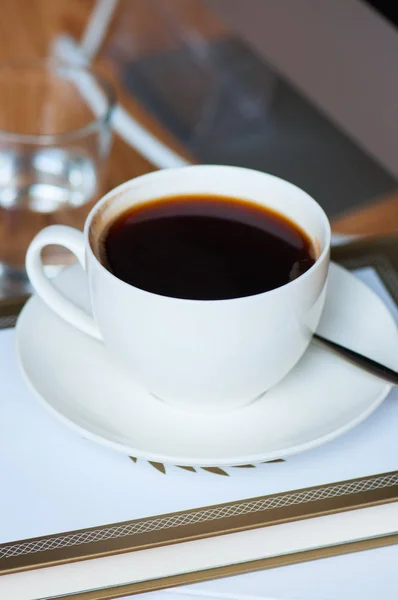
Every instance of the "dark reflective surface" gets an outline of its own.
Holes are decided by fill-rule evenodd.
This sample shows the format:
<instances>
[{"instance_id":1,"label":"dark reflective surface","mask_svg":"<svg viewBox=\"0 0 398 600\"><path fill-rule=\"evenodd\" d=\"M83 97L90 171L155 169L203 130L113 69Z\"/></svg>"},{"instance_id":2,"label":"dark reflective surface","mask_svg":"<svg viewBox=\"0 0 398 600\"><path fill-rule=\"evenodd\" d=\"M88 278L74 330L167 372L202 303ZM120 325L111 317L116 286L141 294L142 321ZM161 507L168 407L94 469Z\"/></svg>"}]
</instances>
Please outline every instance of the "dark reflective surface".
<instances>
[{"instance_id":1,"label":"dark reflective surface","mask_svg":"<svg viewBox=\"0 0 398 600\"><path fill-rule=\"evenodd\" d=\"M123 71L124 85L195 154L201 162L247 166L269 172L297 184L316 198L331 216L353 208L395 189L396 181L299 93L272 70L238 39L230 38L207 44L199 61L188 45L177 50L156 53L150 57L125 64Z\"/></svg>"}]
</instances>

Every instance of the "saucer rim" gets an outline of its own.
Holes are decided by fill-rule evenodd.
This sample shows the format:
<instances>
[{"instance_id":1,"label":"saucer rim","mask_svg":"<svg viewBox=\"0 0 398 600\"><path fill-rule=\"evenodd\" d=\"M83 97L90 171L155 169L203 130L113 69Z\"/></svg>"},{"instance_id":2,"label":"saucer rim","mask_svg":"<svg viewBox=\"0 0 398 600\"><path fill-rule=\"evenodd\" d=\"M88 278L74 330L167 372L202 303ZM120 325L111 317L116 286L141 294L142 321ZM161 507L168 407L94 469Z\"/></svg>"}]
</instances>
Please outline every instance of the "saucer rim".
<instances>
[{"instance_id":1,"label":"saucer rim","mask_svg":"<svg viewBox=\"0 0 398 600\"><path fill-rule=\"evenodd\" d=\"M91 431L76 423L68 416L59 411L47 400L41 394L30 379L23 362L21 347L21 330L26 319L26 315L32 302L37 300L42 303L45 310L50 310L38 296L33 295L22 309L15 328L16 338L16 350L18 366L25 384L45 409L68 427L83 437L123 454L147 461L180 466L207 467L231 467L246 464L259 464L301 453L318 447L337 438L357 426L372 414L381 404L392 389L392 385L385 383L372 403L365 410L342 426L326 434L300 444L287 447L279 451L265 453L218 458L191 457L187 458L147 451L113 440ZM377 294L361 281L357 280L360 285L365 287L377 296L393 319L391 313ZM351 272L340 265L333 263L333 267L355 277ZM77 268L73 264L69 269Z\"/></svg>"},{"instance_id":2,"label":"saucer rim","mask_svg":"<svg viewBox=\"0 0 398 600\"><path fill-rule=\"evenodd\" d=\"M314 449L334 440L357 426L372 414L385 400L392 388L388 383L372 404L361 414L341 427L328 434L305 443L290 447L280 452L274 451L266 454L246 455L239 457L212 459L195 458L183 459L156 453L152 453L112 441L98 434L92 432L73 422L70 418L66 417L45 400L29 379L21 360L18 339L17 346L18 364L24 383L49 414L84 438L111 449L121 454L150 462L155 462L175 466L208 467L235 467L245 464L257 465L278 459L282 459Z\"/></svg>"}]
</instances>

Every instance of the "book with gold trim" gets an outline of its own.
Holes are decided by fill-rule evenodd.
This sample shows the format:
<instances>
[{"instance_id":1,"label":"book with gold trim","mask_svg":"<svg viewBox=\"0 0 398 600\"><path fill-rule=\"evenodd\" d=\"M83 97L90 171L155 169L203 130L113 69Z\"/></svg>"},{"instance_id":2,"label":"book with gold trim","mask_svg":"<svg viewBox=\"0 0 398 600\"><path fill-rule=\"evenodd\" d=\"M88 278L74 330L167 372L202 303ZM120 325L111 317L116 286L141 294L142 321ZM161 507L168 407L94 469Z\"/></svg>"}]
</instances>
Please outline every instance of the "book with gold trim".
<instances>
[{"instance_id":1,"label":"book with gold trim","mask_svg":"<svg viewBox=\"0 0 398 600\"><path fill-rule=\"evenodd\" d=\"M24 300L0 302L0 599L31 600L54 597L86 600L118 598L129 594L256 570L398 542L398 393L395 389L377 411L358 427L326 445L296 456L261 464L232 467L181 467L147 462L123 455L95 444L68 429L43 410L23 383L16 361L13 327ZM398 319L398 238L363 241L333 249L333 259L351 269L381 296Z\"/></svg>"}]
</instances>

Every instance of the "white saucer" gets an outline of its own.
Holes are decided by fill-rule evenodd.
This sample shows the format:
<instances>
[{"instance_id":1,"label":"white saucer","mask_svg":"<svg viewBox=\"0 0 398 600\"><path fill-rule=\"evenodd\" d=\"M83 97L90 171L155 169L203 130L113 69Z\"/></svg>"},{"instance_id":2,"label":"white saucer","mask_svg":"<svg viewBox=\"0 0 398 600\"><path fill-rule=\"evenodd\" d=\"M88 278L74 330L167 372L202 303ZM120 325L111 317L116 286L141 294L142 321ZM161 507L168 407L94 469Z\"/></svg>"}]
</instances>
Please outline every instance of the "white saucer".
<instances>
[{"instance_id":1,"label":"white saucer","mask_svg":"<svg viewBox=\"0 0 398 600\"><path fill-rule=\"evenodd\" d=\"M194 466L214 466L252 464L284 457L313 448L335 438L361 422L376 409L389 392L390 385L350 365L327 351L311 346L303 358L285 380L252 405L229 413L205 415L182 411L168 406L146 392L107 353L104 346L74 329L59 318L36 296L27 303L17 323L17 347L22 370L30 387L53 414L84 436L132 456L158 462ZM398 333L393 318L377 295L343 268L332 264L326 306L319 332L393 368L398 368ZM61 273L56 280L58 286L70 297L88 310L89 304L85 276L79 266L73 266Z\"/></svg>"}]
</instances>

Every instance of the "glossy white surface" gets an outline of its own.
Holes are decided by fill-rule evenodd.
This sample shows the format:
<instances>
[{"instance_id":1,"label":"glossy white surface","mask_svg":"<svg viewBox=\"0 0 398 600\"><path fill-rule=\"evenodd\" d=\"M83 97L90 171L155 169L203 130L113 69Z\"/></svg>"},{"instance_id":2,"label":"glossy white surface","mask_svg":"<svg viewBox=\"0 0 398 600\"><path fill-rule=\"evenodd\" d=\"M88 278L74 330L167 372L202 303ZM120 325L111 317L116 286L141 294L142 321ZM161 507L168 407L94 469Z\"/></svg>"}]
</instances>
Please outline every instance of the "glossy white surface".
<instances>
[{"instance_id":1,"label":"glossy white surface","mask_svg":"<svg viewBox=\"0 0 398 600\"><path fill-rule=\"evenodd\" d=\"M107 353L103 344L76 330L57 316L37 297L33 297L23 311L17 326L17 340L20 362L27 381L48 409L86 437L136 457L182 465L221 465L242 464L275 459L315 447L340 435L363 420L374 411L388 393L390 386L325 351L312 346L288 376L260 400L247 407L226 413L208 415L175 409L154 398L142 387ZM341 267L332 264L327 298L319 332L394 368L398 366L398 334L393 318L377 295ZM76 266L62 272L56 283L65 294L83 308L88 308L88 293L84 272Z\"/></svg>"},{"instance_id":2,"label":"glossy white surface","mask_svg":"<svg viewBox=\"0 0 398 600\"><path fill-rule=\"evenodd\" d=\"M267 174L243 168L204 165L159 171L139 177L120 186L105 196L94 208L87 219L84 237L75 230L55 225L40 232L32 242L27 255L27 272L36 291L57 314L85 333L103 341L107 349L119 362L127 367L131 375L156 396L177 407L207 412L226 411L248 404L280 381L295 365L307 348L312 334L319 321L325 298L329 258L330 227L324 211L308 194L287 182ZM119 280L102 266L98 259L99 238L109 222L118 214L130 207L156 198L197 193L238 197L275 209L299 224L312 240L318 256L316 263L303 275L284 286L262 294L229 300L213 301L184 300L157 295L138 289ZM80 263L87 270L94 321L55 291L51 283L45 278L40 261L42 247L56 243L64 245L77 255Z\"/></svg>"}]
</instances>

